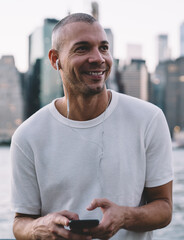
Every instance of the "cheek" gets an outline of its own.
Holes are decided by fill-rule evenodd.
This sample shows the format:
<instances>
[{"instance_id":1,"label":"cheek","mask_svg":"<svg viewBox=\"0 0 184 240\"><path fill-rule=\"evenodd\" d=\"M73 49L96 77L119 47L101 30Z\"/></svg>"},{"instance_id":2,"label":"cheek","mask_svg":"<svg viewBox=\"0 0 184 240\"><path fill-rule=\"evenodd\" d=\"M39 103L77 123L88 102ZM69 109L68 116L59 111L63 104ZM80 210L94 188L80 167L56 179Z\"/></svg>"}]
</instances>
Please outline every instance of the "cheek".
<instances>
[{"instance_id":1,"label":"cheek","mask_svg":"<svg viewBox=\"0 0 184 240\"><path fill-rule=\"evenodd\" d=\"M107 73L108 73L109 76L110 73L112 68L112 64L113 64L112 58L109 58L106 62L109 69Z\"/></svg>"},{"instance_id":2,"label":"cheek","mask_svg":"<svg viewBox=\"0 0 184 240\"><path fill-rule=\"evenodd\" d=\"M111 55L109 55L108 62L111 69L113 63L113 59Z\"/></svg>"},{"instance_id":3,"label":"cheek","mask_svg":"<svg viewBox=\"0 0 184 240\"><path fill-rule=\"evenodd\" d=\"M63 62L63 71L68 75L69 75L73 74L74 68L70 61L67 61Z\"/></svg>"}]
</instances>

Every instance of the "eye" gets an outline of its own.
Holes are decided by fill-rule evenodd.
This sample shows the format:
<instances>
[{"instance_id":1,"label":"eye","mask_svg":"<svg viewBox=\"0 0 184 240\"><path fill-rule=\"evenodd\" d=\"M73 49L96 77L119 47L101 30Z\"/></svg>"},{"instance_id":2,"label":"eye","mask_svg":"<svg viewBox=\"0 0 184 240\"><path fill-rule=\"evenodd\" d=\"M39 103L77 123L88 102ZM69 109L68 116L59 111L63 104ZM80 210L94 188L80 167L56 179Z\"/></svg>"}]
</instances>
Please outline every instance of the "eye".
<instances>
[{"instance_id":1,"label":"eye","mask_svg":"<svg viewBox=\"0 0 184 240\"><path fill-rule=\"evenodd\" d=\"M109 50L109 46L108 45L104 45L100 47L101 50L105 52Z\"/></svg>"},{"instance_id":2,"label":"eye","mask_svg":"<svg viewBox=\"0 0 184 240\"><path fill-rule=\"evenodd\" d=\"M88 47L86 46L81 46L77 48L76 48L75 52L79 53L83 53L88 50Z\"/></svg>"}]
</instances>

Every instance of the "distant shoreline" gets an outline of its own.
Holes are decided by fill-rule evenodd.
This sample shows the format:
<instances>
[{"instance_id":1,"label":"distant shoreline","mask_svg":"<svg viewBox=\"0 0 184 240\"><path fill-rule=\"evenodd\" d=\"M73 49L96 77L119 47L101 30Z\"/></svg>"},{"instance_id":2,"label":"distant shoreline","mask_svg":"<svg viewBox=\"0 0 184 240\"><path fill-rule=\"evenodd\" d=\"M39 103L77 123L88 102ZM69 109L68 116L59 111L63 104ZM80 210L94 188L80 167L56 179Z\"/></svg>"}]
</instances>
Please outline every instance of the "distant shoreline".
<instances>
[{"instance_id":1,"label":"distant shoreline","mask_svg":"<svg viewBox=\"0 0 184 240\"><path fill-rule=\"evenodd\" d=\"M3 146L10 146L11 142L12 141L2 141L4 142L0 142L0 147Z\"/></svg>"}]
</instances>

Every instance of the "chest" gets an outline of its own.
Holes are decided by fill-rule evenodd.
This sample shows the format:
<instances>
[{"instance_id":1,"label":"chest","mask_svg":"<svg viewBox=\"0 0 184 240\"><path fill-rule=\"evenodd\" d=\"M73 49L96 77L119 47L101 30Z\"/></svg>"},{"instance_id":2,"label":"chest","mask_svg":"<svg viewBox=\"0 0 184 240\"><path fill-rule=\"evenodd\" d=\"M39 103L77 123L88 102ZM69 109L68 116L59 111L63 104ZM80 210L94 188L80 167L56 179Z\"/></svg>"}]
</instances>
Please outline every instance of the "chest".
<instances>
[{"instance_id":1,"label":"chest","mask_svg":"<svg viewBox=\"0 0 184 240\"><path fill-rule=\"evenodd\" d=\"M51 139L45 148L36 154L35 162L36 170L38 173L38 182L42 191L49 191L53 188L59 191L62 189L62 192L80 192L92 189L96 189L96 193L100 193L102 197L106 197L118 203L125 202L129 204L137 199L136 201L140 201L140 195L144 186L146 167L144 150L142 140L135 138L135 135L129 133L129 140L126 134L123 130L121 134L117 129L106 129L106 130L102 139L101 127L94 131L87 131L73 132L72 135L67 134L58 140ZM129 195L132 200L126 198L127 194ZM39 174L41 171L42 175Z\"/></svg>"}]
</instances>

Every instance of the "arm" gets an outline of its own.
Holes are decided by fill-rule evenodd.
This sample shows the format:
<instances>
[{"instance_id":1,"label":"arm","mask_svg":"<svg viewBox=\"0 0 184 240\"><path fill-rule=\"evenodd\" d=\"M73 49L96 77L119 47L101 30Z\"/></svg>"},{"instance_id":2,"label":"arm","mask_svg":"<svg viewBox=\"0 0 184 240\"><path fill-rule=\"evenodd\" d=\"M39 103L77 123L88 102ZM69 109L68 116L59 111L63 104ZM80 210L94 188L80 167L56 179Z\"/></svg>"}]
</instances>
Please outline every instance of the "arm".
<instances>
[{"instance_id":1,"label":"arm","mask_svg":"<svg viewBox=\"0 0 184 240\"><path fill-rule=\"evenodd\" d=\"M91 210L100 207L103 213L103 217L101 222L99 226L93 229L93 232L90 231L93 237L97 237L101 239L108 239L114 235L118 230L122 228L128 230L134 231L141 232L149 231L167 226L170 223L172 215L172 181L166 184L158 187L150 188L145 188L145 192L147 199L148 204L140 207L131 207L119 206L106 199L94 199L90 206L86 209ZM87 232L89 230L84 230Z\"/></svg>"},{"instance_id":2,"label":"arm","mask_svg":"<svg viewBox=\"0 0 184 240\"><path fill-rule=\"evenodd\" d=\"M140 207L134 208L130 208L125 222L124 228L128 230L138 231L142 231L142 232L154 230L160 228L162 228L166 226L170 223L172 215L172 182L170 182L162 186L151 188L145 188L146 199L147 199L148 204Z\"/></svg>"},{"instance_id":3,"label":"arm","mask_svg":"<svg viewBox=\"0 0 184 240\"><path fill-rule=\"evenodd\" d=\"M89 236L81 235L72 233L71 231L64 228L64 226L68 226L69 222L69 219L78 219L78 215L77 214L66 211L61 211L63 212L53 213L49 214L43 217L41 217L37 215L28 215L24 214L16 213L14 222L13 231L15 236L17 240L40 240L61 239L82 240L89 240L92 238Z\"/></svg>"}]
</instances>

